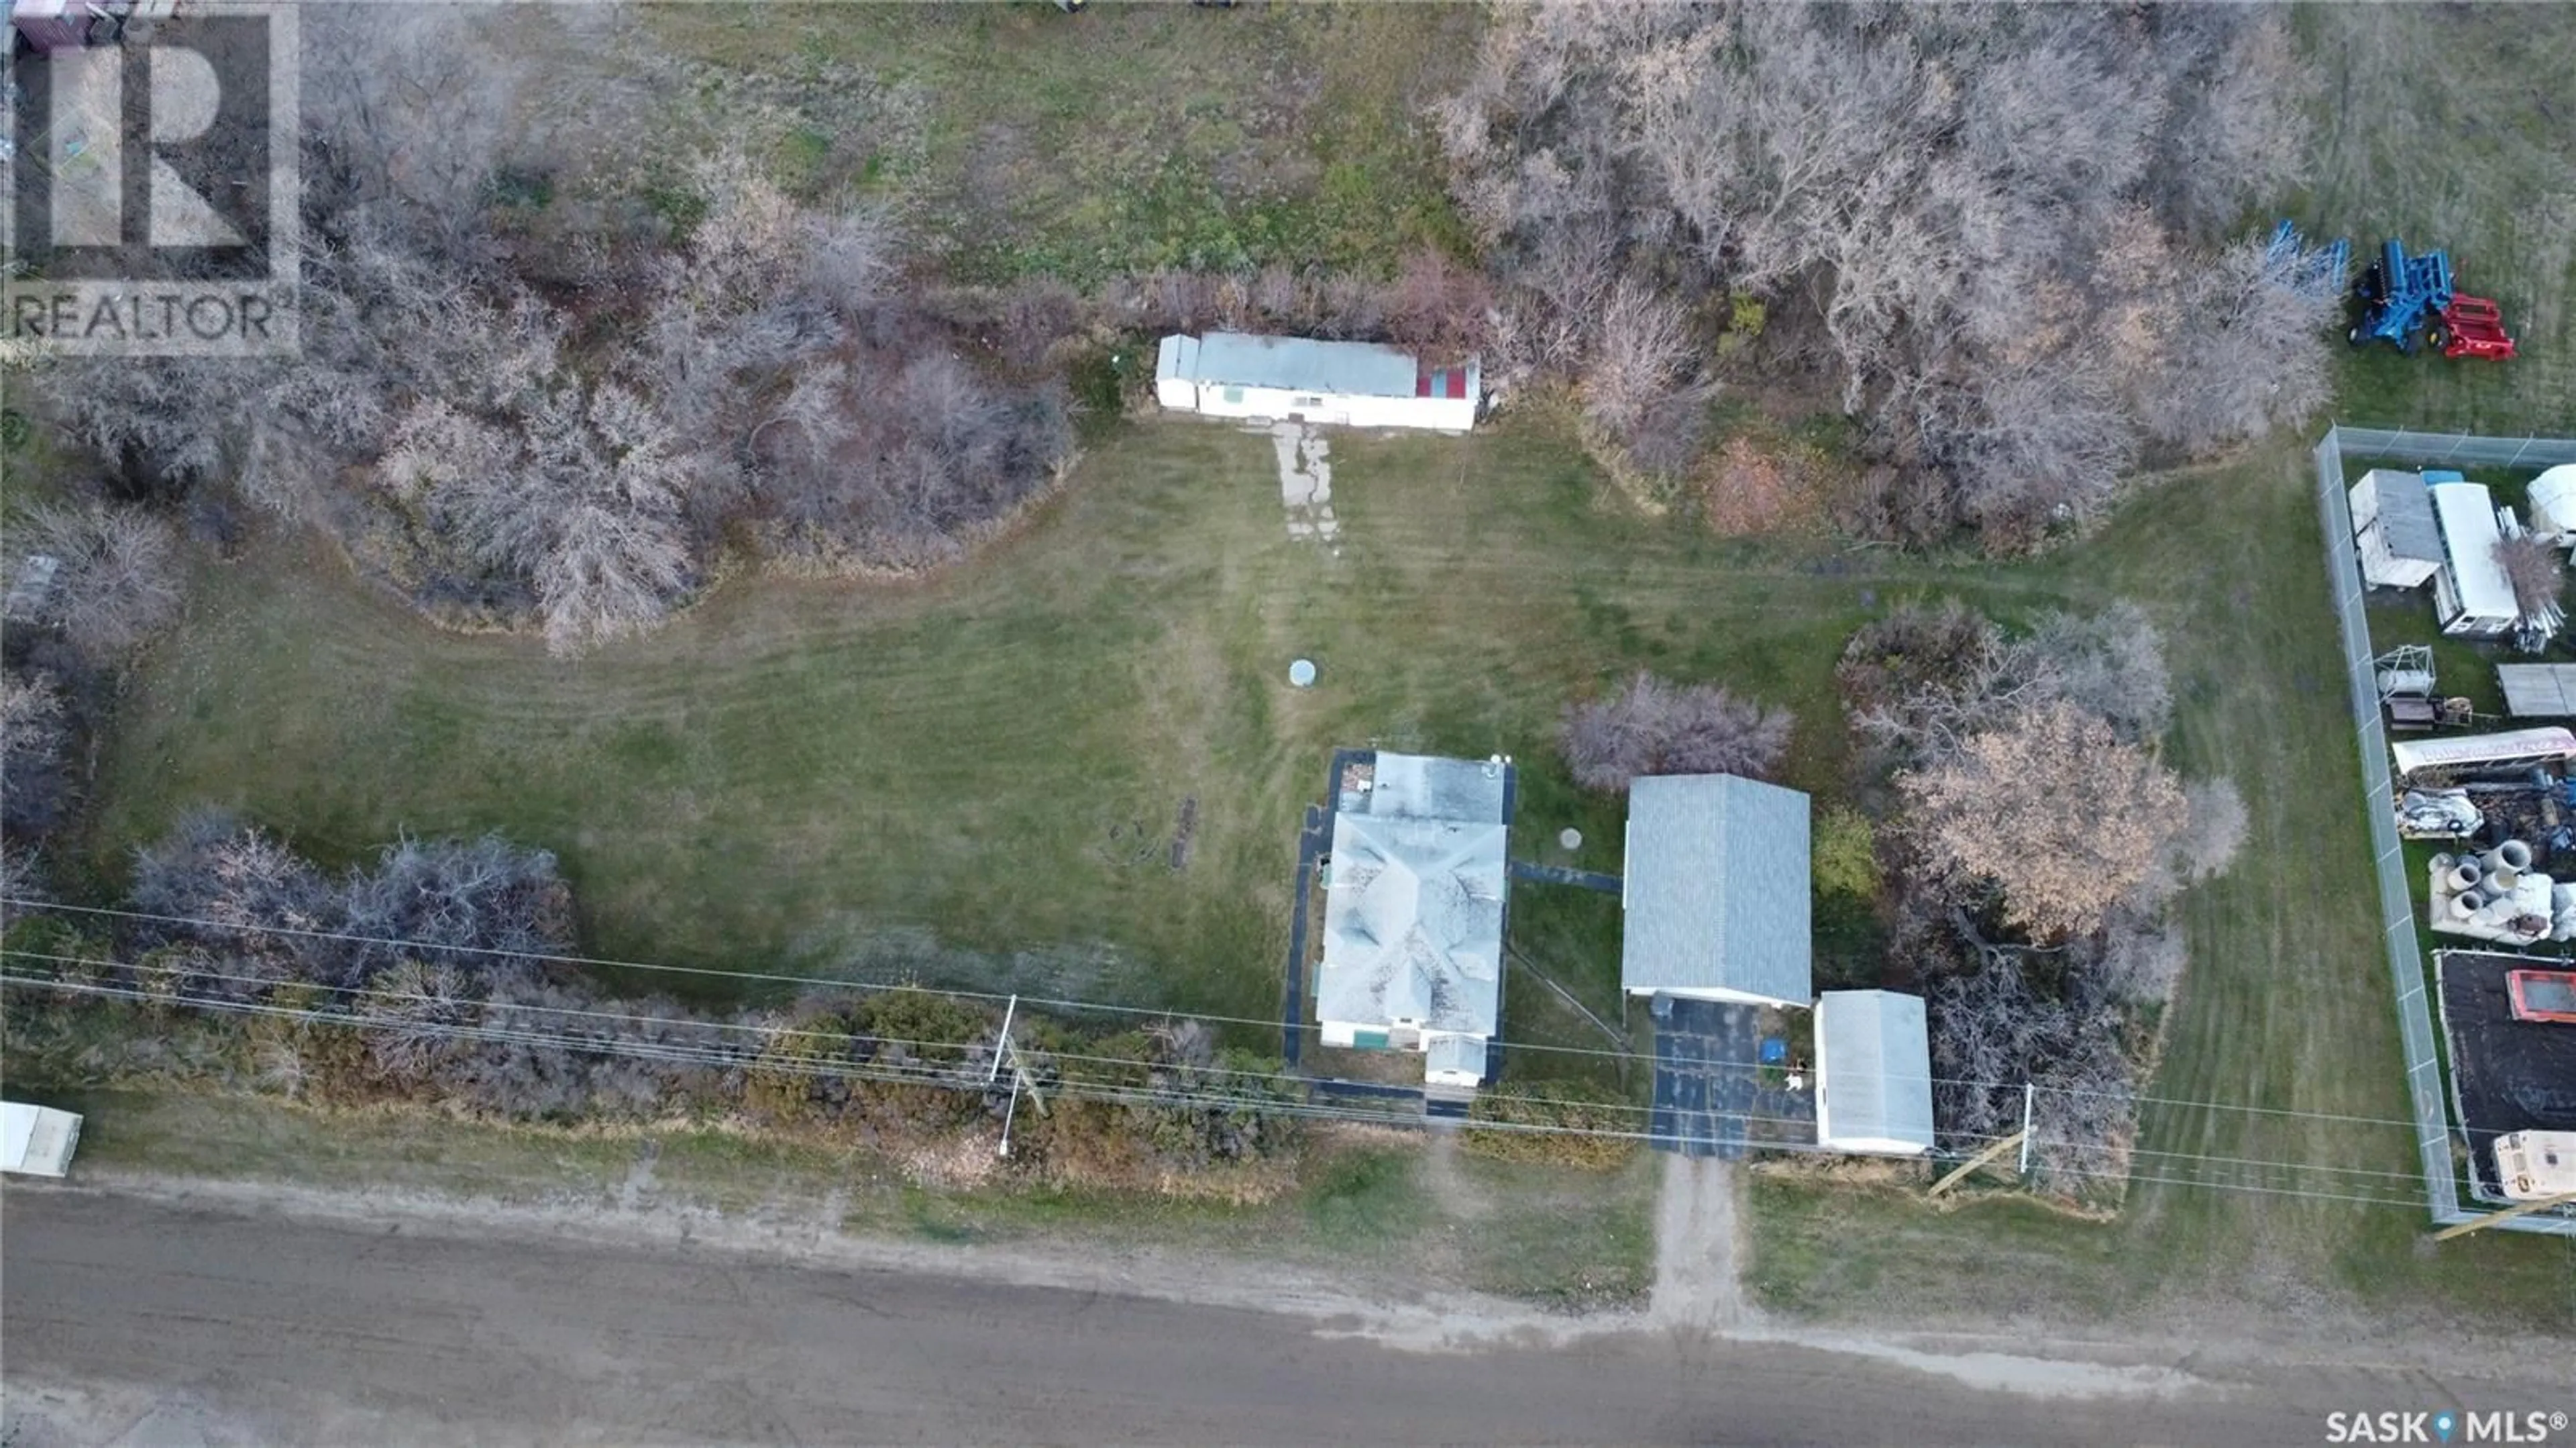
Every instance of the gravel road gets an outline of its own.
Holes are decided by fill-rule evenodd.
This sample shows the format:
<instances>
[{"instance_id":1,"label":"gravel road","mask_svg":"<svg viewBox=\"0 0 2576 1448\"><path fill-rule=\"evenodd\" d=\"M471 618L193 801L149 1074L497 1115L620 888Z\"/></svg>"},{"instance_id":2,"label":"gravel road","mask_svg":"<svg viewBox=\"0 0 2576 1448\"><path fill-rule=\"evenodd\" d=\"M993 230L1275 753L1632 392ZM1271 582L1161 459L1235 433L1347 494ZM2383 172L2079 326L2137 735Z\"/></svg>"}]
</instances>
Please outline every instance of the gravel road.
<instances>
[{"instance_id":1,"label":"gravel road","mask_svg":"<svg viewBox=\"0 0 2576 1448\"><path fill-rule=\"evenodd\" d=\"M2189 1386L2114 1398L1982 1390L1881 1357L1672 1329L1566 1335L1544 1344L1422 1351L1345 1321L920 1272L850 1269L685 1243L663 1247L424 1230L401 1219L369 1224L58 1189L9 1190L0 1236L0 1307L11 1448L120 1444L1080 1442L1153 1443L1633 1442L1820 1443L2273 1443L2321 1441L2329 1408L2416 1406L2443 1391L2421 1373L2393 1379L2359 1369L2267 1368L2263 1382L2168 1376ZM2469 1406L2556 1406L2476 1390Z\"/></svg>"}]
</instances>

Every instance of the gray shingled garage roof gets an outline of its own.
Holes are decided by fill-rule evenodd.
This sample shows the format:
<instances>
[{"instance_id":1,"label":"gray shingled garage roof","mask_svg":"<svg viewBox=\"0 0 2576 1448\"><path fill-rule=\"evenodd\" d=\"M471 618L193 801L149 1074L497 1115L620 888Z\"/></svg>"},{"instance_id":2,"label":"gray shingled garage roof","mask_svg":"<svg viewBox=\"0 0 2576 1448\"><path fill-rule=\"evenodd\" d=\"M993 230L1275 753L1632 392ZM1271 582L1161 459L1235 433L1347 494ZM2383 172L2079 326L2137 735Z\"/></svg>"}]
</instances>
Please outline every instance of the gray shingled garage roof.
<instances>
[{"instance_id":1,"label":"gray shingled garage roof","mask_svg":"<svg viewBox=\"0 0 2576 1448\"><path fill-rule=\"evenodd\" d=\"M1809 858L1809 799L1803 793L1728 775L1640 777L1631 785L1626 846L1622 981L1628 993L1691 992L1805 1005L1812 999Z\"/></svg>"}]
</instances>

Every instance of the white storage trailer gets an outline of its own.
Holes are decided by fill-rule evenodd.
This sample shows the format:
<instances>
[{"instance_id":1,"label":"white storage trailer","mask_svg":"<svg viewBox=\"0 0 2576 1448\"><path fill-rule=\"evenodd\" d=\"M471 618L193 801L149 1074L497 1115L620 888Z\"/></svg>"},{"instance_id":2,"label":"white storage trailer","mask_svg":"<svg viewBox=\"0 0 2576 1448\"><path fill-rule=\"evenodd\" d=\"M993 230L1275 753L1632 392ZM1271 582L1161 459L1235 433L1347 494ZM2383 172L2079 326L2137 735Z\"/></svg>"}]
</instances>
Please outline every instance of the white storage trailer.
<instances>
[{"instance_id":1,"label":"white storage trailer","mask_svg":"<svg viewBox=\"0 0 2576 1448\"><path fill-rule=\"evenodd\" d=\"M1213 331L1203 337L1175 335L1162 338L1157 355L1156 396L1165 409L1238 419L1465 432L1474 425L1480 398L1480 373L1473 358L1455 365L1436 365L1399 349L1382 345Z\"/></svg>"},{"instance_id":2,"label":"white storage trailer","mask_svg":"<svg viewBox=\"0 0 2576 1448\"><path fill-rule=\"evenodd\" d=\"M82 1119L78 1114L17 1102L0 1103L0 1172L58 1178L65 1176L77 1145Z\"/></svg>"},{"instance_id":3,"label":"white storage trailer","mask_svg":"<svg viewBox=\"0 0 2576 1448\"><path fill-rule=\"evenodd\" d=\"M2430 486L2435 517L2443 538L2445 565L2434 577L2438 621L2446 634L2475 637L2494 637L2512 633L2522 614L2516 593L2495 553L2503 538L2489 489L2473 483L2444 483Z\"/></svg>"}]
</instances>

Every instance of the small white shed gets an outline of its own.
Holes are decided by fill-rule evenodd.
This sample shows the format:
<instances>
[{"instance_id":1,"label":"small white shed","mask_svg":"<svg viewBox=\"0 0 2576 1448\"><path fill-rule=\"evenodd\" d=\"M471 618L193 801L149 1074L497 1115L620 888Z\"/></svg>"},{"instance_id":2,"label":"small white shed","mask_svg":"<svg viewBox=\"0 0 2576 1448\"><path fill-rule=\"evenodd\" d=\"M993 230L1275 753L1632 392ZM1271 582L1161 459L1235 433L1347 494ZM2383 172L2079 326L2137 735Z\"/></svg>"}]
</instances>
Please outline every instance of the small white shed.
<instances>
[{"instance_id":1,"label":"small white shed","mask_svg":"<svg viewBox=\"0 0 2576 1448\"><path fill-rule=\"evenodd\" d=\"M2429 492L2420 475L2389 469L2373 469L2347 491L2357 548L2365 581L2374 586L2417 588L2433 580L2445 558Z\"/></svg>"},{"instance_id":2,"label":"small white shed","mask_svg":"<svg viewBox=\"0 0 2576 1448\"><path fill-rule=\"evenodd\" d=\"M2529 489L2528 498L2532 531L2543 534L2576 534L2576 464L2564 464L2545 470L2535 478Z\"/></svg>"},{"instance_id":3,"label":"small white shed","mask_svg":"<svg viewBox=\"0 0 2576 1448\"><path fill-rule=\"evenodd\" d=\"M0 1103L0 1172L58 1178L66 1175L78 1141L82 1118L76 1114L24 1103Z\"/></svg>"},{"instance_id":4,"label":"small white shed","mask_svg":"<svg viewBox=\"0 0 2576 1448\"><path fill-rule=\"evenodd\" d=\"M1480 372L1475 359L1452 365L1434 364L1397 348L1372 344L1219 332L1200 337L1173 334L1160 340L1156 379L1156 398L1164 408L1209 416L1464 432L1474 424L1480 399Z\"/></svg>"},{"instance_id":5,"label":"small white shed","mask_svg":"<svg viewBox=\"0 0 2576 1448\"><path fill-rule=\"evenodd\" d=\"M1866 1154L1920 1155L1934 1146L1927 1018L1922 998L1883 990L1824 992L1815 1006L1816 1114L1819 1146L1823 1149Z\"/></svg>"},{"instance_id":6,"label":"small white shed","mask_svg":"<svg viewBox=\"0 0 2576 1448\"><path fill-rule=\"evenodd\" d=\"M2444 483L2430 487L2436 520L2442 535L2446 563L2434 577L2437 616L2445 634L2492 638L2512 632L2522 615L2517 595L2495 552L2502 536L2488 487L2471 483Z\"/></svg>"}]
</instances>

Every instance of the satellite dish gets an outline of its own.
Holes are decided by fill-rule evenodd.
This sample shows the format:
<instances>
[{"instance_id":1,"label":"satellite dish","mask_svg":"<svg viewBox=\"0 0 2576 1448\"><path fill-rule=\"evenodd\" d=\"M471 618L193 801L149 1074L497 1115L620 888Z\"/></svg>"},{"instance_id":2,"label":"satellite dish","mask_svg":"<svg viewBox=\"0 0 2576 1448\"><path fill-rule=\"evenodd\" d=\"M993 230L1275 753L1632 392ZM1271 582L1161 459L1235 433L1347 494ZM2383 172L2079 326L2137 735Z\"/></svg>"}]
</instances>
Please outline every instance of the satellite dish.
<instances>
[{"instance_id":1,"label":"satellite dish","mask_svg":"<svg viewBox=\"0 0 2576 1448\"><path fill-rule=\"evenodd\" d=\"M1317 676L1316 666L1309 660L1301 658L1291 663L1289 670L1289 679L1292 685L1299 688L1311 687Z\"/></svg>"}]
</instances>

